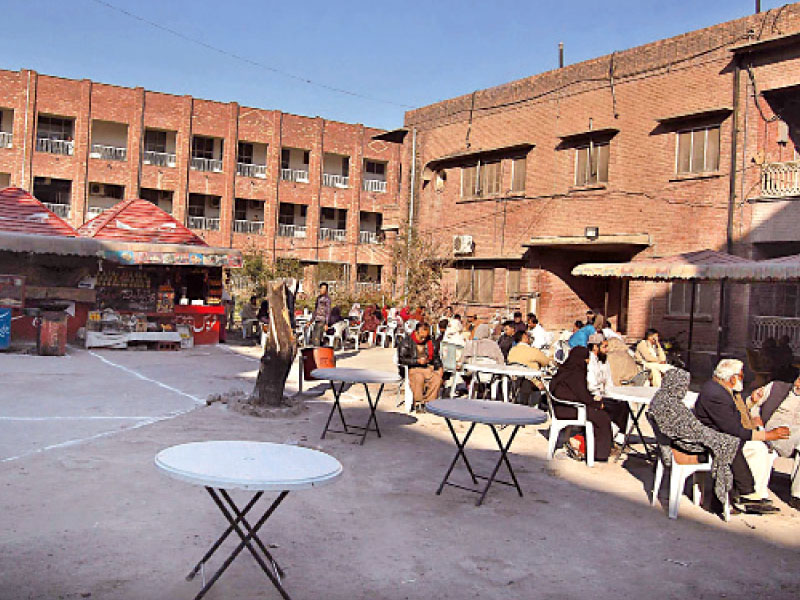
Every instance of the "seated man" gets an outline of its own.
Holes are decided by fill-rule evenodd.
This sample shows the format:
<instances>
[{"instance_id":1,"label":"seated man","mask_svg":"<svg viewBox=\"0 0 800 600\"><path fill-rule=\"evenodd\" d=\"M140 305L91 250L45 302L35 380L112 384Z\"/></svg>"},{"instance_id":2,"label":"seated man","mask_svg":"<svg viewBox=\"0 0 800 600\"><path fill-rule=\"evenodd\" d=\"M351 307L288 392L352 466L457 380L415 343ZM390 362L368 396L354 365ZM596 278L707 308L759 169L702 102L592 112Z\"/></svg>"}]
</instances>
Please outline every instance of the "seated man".
<instances>
[{"instance_id":1,"label":"seated man","mask_svg":"<svg viewBox=\"0 0 800 600\"><path fill-rule=\"evenodd\" d=\"M760 504L768 512L774 512L778 510L768 498L768 484L771 472L771 461L765 441L786 440L789 436L789 428L780 427L767 431L758 431L740 395L743 388L743 363L735 359L722 359L714 370L713 377L702 388L694 408L698 420L704 425L714 430L734 436L744 441L742 452L752 473L755 485L755 491L742 498L747 502Z\"/></svg>"},{"instance_id":2,"label":"seated man","mask_svg":"<svg viewBox=\"0 0 800 600\"><path fill-rule=\"evenodd\" d=\"M424 410L425 403L437 397L442 383L443 372L441 359L437 351L438 349L431 338L429 325L423 322L418 322L412 334L403 338L398 350L398 362L408 368L408 382L413 394L414 402L417 407Z\"/></svg>"},{"instance_id":3,"label":"seated man","mask_svg":"<svg viewBox=\"0 0 800 600\"><path fill-rule=\"evenodd\" d=\"M638 343L635 353L635 360L641 367L649 371L650 375L650 381L653 387L660 387L662 376L665 372L673 367L667 363L666 355L660 343L659 332L655 329L647 329L645 338Z\"/></svg>"},{"instance_id":4,"label":"seated man","mask_svg":"<svg viewBox=\"0 0 800 600\"><path fill-rule=\"evenodd\" d=\"M528 313L527 320L528 331L531 342L530 342L533 347L541 349L547 346L549 346L550 342L549 336L543 326L539 322L537 316L533 313Z\"/></svg>"},{"instance_id":5,"label":"seated man","mask_svg":"<svg viewBox=\"0 0 800 600\"><path fill-rule=\"evenodd\" d=\"M589 354L589 361L587 371L587 385L590 392L593 396L605 397L606 389L614 385L611 373L610 367L607 362L608 343L601 334L595 334L590 336L588 344Z\"/></svg>"},{"instance_id":6,"label":"seated man","mask_svg":"<svg viewBox=\"0 0 800 600\"><path fill-rule=\"evenodd\" d=\"M515 332L514 337L516 343L508 354L508 364L519 364L532 369L540 369L550 364L550 358L539 349L531 346L529 332ZM540 379L533 379L521 378L516 403L531 406L537 406L539 402L541 391L544 387Z\"/></svg>"},{"instance_id":7,"label":"seated man","mask_svg":"<svg viewBox=\"0 0 800 600\"><path fill-rule=\"evenodd\" d=\"M247 339L253 336L257 329L258 322L257 317L257 296L251 296L249 302L243 305L240 310L243 338Z\"/></svg>"},{"instance_id":8,"label":"seated man","mask_svg":"<svg viewBox=\"0 0 800 600\"><path fill-rule=\"evenodd\" d=\"M600 314L594 314L594 320L588 323L571 335L568 341L568 344L570 348L581 346L586 347L590 336L602 330L604 323L604 317ZM592 311L587 311L587 314Z\"/></svg>"},{"instance_id":9,"label":"seated man","mask_svg":"<svg viewBox=\"0 0 800 600\"><path fill-rule=\"evenodd\" d=\"M776 440L771 443L773 449L782 457L791 457L796 452L800 452L800 376L792 384L781 381L775 381L754 391L748 402L753 423L771 430L780 427L788 427L790 431L790 438ZM795 472L792 473L791 494L789 505L800 511L800 476Z\"/></svg>"}]
</instances>

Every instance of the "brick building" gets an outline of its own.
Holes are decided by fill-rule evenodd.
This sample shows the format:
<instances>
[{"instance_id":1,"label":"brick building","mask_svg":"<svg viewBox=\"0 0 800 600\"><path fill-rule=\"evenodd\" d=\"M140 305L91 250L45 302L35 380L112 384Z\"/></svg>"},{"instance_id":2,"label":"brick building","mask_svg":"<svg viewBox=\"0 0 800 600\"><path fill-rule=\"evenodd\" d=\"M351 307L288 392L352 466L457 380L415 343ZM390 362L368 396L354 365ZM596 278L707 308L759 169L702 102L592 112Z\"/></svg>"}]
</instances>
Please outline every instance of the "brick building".
<instances>
[{"instance_id":1,"label":"brick building","mask_svg":"<svg viewBox=\"0 0 800 600\"><path fill-rule=\"evenodd\" d=\"M418 228L437 236L444 255L455 260L445 279L462 311L490 313L507 308L535 310L546 327L567 327L589 307L604 311L628 335L639 336L651 325L670 335L687 329L689 285L572 277L572 267L585 262L615 262L662 256L708 248L758 258L800 253L800 156L800 3L565 67L407 112L405 118L404 161L410 165L415 154L414 211ZM742 348L765 317L779 318L800 345L800 291L796 284L762 286L728 285L728 345ZM710 348L716 346L720 285L700 284L695 339ZM409 181L403 192L410 197Z\"/></svg>"},{"instance_id":2,"label":"brick building","mask_svg":"<svg viewBox=\"0 0 800 600\"><path fill-rule=\"evenodd\" d=\"M373 288L388 278L386 239L397 228L400 151L396 145L373 139L381 131L367 127L261 109L92 82L65 79L23 71L0 71L0 187L17 186L28 190L76 227L123 199L142 198L154 202L201 235L211 245L264 251L268 258L286 256L299 258L308 266L331 263L337 280L346 280L363 288Z\"/></svg>"}]
</instances>

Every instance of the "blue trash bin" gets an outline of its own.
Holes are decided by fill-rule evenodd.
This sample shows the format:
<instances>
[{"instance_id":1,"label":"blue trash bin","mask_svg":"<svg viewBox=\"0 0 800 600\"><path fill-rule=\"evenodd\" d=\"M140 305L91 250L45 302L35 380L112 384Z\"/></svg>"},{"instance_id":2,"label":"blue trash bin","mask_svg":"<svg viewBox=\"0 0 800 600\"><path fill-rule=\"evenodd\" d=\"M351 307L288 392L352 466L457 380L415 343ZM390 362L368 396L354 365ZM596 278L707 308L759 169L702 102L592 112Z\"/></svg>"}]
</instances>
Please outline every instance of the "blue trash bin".
<instances>
[{"instance_id":1,"label":"blue trash bin","mask_svg":"<svg viewBox=\"0 0 800 600\"><path fill-rule=\"evenodd\" d=\"M11 316L12 312L11 309L5 308L0 308L0 350L6 349L10 346L11 328Z\"/></svg>"}]
</instances>

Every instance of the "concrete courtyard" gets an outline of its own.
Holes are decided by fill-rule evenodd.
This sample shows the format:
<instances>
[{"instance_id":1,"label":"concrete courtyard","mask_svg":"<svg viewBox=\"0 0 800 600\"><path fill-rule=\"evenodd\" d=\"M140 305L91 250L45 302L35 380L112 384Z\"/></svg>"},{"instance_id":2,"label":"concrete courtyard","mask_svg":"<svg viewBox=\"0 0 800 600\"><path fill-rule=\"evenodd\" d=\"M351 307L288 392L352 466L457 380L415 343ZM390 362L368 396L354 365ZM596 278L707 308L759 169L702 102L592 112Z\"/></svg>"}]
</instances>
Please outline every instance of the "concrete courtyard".
<instances>
[{"instance_id":1,"label":"concrete courtyard","mask_svg":"<svg viewBox=\"0 0 800 600\"><path fill-rule=\"evenodd\" d=\"M371 434L363 447L351 436L332 434L319 440L331 403L331 393L307 401L307 409L296 419L262 420L233 413L220 403L204 404L209 394L252 389L258 365L256 347L222 345L175 352L97 351L69 348L66 358L0 354L0 524L0 596L1 600L98 598L142 600L191 600L201 587L200 577L189 583L183 578L224 528L223 518L203 489L164 477L153 465L154 454L171 445L198 440L239 439L299 444L328 452L343 463L344 473L333 485L290 494L261 533L288 574L283 583L295 600L522 598L775 598L800 598L800 514L787 506L788 478L779 472L772 477L773 497L782 512L771 516L735 516L729 524L683 500L679 520L669 521L662 506L650 507L651 468L639 458L588 468L568 459L545 460L547 425L520 431L510 456L525 497L504 486L493 486L482 507L475 507L475 496L451 487L434 495L455 448L443 420L432 415L406 415L396 408L396 390L387 388L380 406L381 440ZM212 600L280 598L250 555L243 552L206 597ZM391 350L373 349L338 355L338 365L393 369ZM494 443L487 428L478 428L467 451L475 467L484 472L494 464ZM354 422L366 421L367 411L361 390L351 389L343 405ZM216 569L226 552L212 558L210 570ZM463 467L457 467L457 480L469 482Z\"/></svg>"}]
</instances>

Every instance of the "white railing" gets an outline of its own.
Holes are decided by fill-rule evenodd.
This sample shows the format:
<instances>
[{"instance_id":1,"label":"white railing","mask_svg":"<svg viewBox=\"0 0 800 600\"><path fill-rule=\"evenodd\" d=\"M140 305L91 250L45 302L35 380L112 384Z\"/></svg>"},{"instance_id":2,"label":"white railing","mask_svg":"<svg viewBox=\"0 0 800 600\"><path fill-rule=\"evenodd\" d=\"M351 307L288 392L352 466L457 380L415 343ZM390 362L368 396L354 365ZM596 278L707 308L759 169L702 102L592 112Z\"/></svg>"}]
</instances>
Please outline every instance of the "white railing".
<instances>
[{"instance_id":1,"label":"white railing","mask_svg":"<svg viewBox=\"0 0 800 600\"><path fill-rule=\"evenodd\" d=\"M329 187L345 188L349 187L349 177L341 175L337 175L333 174L323 173L323 185Z\"/></svg>"},{"instance_id":2,"label":"white railing","mask_svg":"<svg viewBox=\"0 0 800 600\"><path fill-rule=\"evenodd\" d=\"M382 193L386 193L386 181L374 179L363 179L363 188L365 191Z\"/></svg>"},{"instance_id":3,"label":"white railing","mask_svg":"<svg viewBox=\"0 0 800 600\"><path fill-rule=\"evenodd\" d=\"M281 168L281 179L283 180L304 183L309 183L309 175L307 170L302 170L286 168Z\"/></svg>"},{"instance_id":4,"label":"white railing","mask_svg":"<svg viewBox=\"0 0 800 600\"><path fill-rule=\"evenodd\" d=\"M762 195L768 197L783 197L800 196L800 161L793 162L775 163L765 165L762 170Z\"/></svg>"},{"instance_id":5,"label":"white railing","mask_svg":"<svg viewBox=\"0 0 800 600\"><path fill-rule=\"evenodd\" d=\"M307 234L307 229L305 225L283 224L278 224L278 236L283 237L288 237L305 238Z\"/></svg>"},{"instance_id":6,"label":"white railing","mask_svg":"<svg viewBox=\"0 0 800 600\"><path fill-rule=\"evenodd\" d=\"M266 165L262 165L237 162L237 175L247 177L262 178L266 178Z\"/></svg>"},{"instance_id":7,"label":"white railing","mask_svg":"<svg viewBox=\"0 0 800 600\"><path fill-rule=\"evenodd\" d=\"M222 172L222 160L218 159L213 159L192 157L190 167L194 170L208 172Z\"/></svg>"},{"instance_id":8,"label":"white railing","mask_svg":"<svg viewBox=\"0 0 800 600\"><path fill-rule=\"evenodd\" d=\"M342 241L346 241L346 230L342 229L338 229L321 227L319 231L319 240Z\"/></svg>"},{"instance_id":9,"label":"white railing","mask_svg":"<svg viewBox=\"0 0 800 600\"><path fill-rule=\"evenodd\" d=\"M212 230L219 230L220 226L220 218L215 218L201 217L189 216L188 221L189 227L193 229Z\"/></svg>"},{"instance_id":10,"label":"white railing","mask_svg":"<svg viewBox=\"0 0 800 600\"><path fill-rule=\"evenodd\" d=\"M790 340L790 345L795 354L800 353L800 318L769 316L755 316L753 319L753 334L751 342L755 348L761 348L768 338L772 338L777 341L784 336L788 336Z\"/></svg>"},{"instance_id":11,"label":"white railing","mask_svg":"<svg viewBox=\"0 0 800 600\"><path fill-rule=\"evenodd\" d=\"M361 244L376 244L380 243L380 234L375 232L367 231L359 231L359 240Z\"/></svg>"},{"instance_id":12,"label":"white railing","mask_svg":"<svg viewBox=\"0 0 800 600\"><path fill-rule=\"evenodd\" d=\"M13 143L13 134L10 132L4 132L0 131L0 148L11 148Z\"/></svg>"},{"instance_id":13,"label":"white railing","mask_svg":"<svg viewBox=\"0 0 800 600\"><path fill-rule=\"evenodd\" d=\"M106 209L99 207L88 207L87 210L87 217L89 218L93 218L101 214Z\"/></svg>"},{"instance_id":14,"label":"white railing","mask_svg":"<svg viewBox=\"0 0 800 600\"><path fill-rule=\"evenodd\" d=\"M71 212L69 204L53 203L43 203L49 210L58 216L65 219L69 218Z\"/></svg>"},{"instance_id":15,"label":"white railing","mask_svg":"<svg viewBox=\"0 0 800 600\"><path fill-rule=\"evenodd\" d=\"M99 144L92 144L90 156L93 158L97 158L106 160L125 161L127 154L127 149L122 147L118 147Z\"/></svg>"},{"instance_id":16,"label":"white railing","mask_svg":"<svg viewBox=\"0 0 800 600\"><path fill-rule=\"evenodd\" d=\"M261 234L263 231L263 221L235 220L234 223L234 232L249 234Z\"/></svg>"},{"instance_id":17,"label":"white railing","mask_svg":"<svg viewBox=\"0 0 800 600\"><path fill-rule=\"evenodd\" d=\"M72 141L54 139L44 138L37 138L36 150L40 152L52 153L53 154L72 155L74 151L74 142Z\"/></svg>"},{"instance_id":18,"label":"white railing","mask_svg":"<svg viewBox=\"0 0 800 600\"><path fill-rule=\"evenodd\" d=\"M362 292L360 293L369 292L379 292L381 289L381 284L376 282L356 282L355 284L356 292Z\"/></svg>"},{"instance_id":19,"label":"white railing","mask_svg":"<svg viewBox=\"0 0 800 600\"><path fill-rule=\"evenodd\" d=\"M170 153L153 151L145 151L143 155L143 163L155 166L166 167L175 167L176 163L176 156L174 153Z\"/></svg>"}]
</instances>

